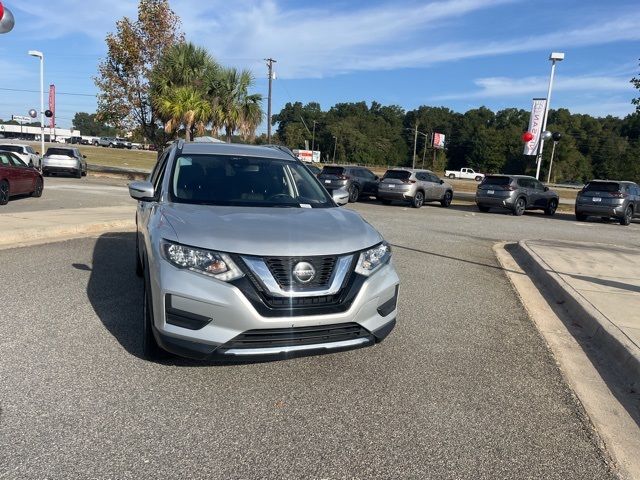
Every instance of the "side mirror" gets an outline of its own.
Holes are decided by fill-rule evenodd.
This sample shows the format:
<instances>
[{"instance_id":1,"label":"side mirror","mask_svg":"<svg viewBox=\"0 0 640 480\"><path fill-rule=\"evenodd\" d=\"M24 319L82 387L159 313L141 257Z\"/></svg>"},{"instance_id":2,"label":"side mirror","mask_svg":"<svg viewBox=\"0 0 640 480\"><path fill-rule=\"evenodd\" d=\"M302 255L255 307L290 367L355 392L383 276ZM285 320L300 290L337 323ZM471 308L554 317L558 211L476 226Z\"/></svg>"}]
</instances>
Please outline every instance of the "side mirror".
<instances>
[{"instance_id":1,"label":"side mirror","mask_svg":"<svg viewBox=\"0 0 640 480\"><path fill-rule=\"evenodd\" d=\"M375 178L376 181L380 180L379 176L376 175Z\"/></svg>"},{"instance_id":2,"label":"side mirror","mask_svg":"<svg viewBox=\"0 0 640 480\"><path fill-rule=\"evenodd\" d=\"M137 200L142 201L150 201L154 200L155 195L155 191L154 187L152 183L147 181L134 181L129 184L129 192L131 197Z\"/></svg>"},{"instance_id":3,"label":"side mirror","mask_svg":"<svg viewBox=\"0 0 640 480\"><path fill-rule=\"evenodd\" d=\"M340 189L333 190L332 193L332 197L334 201L337 205L342 206L347 204L349 199L349 192L344 188L338 188Z\"/></svg>"},{"instance_id":4,"label":"side mirror","mask_svg":"<svg viewBox=\"0 0 640 480\"><path fill-rule=\"evenodd\" d=\"M86 155L82 155L84 156L82 157L86 159L88 157Z\"/></svg>"},{"instance_id":5,"label":"side mirror","mask_svg":"<svg viewBox=\"0 0 640 480\"><path fill-rule=\"evenodd\" d=\"M545 192L549 191L549 187L547 186L545 186L544 189Z\"/></svg>"},{"instance_id":6,"label":"side mirror","mask_svg":"<svg viewBox=\"0 0 640 480\"><path fill-rule=\"evenodd\" d=\"M38 151L34 152L38 155L40 155L40 152Z\"/></svg>"},{"instance_id":7,"label":"side mirror","mask_svg":"<svg viewBox=\"0 0 640 480\"><path fill-rule=\"evenodd\" d=\"M444 180L440 179L439 183L442 184L444 184Z\"/></svg>"}]
</instances>

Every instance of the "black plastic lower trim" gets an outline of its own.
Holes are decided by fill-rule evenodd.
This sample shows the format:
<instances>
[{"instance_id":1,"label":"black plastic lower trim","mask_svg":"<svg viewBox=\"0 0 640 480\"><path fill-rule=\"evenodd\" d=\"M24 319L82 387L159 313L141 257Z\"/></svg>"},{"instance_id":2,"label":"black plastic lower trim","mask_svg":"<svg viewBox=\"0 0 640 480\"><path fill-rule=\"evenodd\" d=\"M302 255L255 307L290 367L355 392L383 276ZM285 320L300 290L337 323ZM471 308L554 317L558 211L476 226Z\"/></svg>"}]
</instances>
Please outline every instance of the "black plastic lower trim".
<instances>
[{"instance_id":1,"label":"black plastic lower trim","mask_svg":"<svg viewBox=\"0 0 640 480\"><path fill-rule=\"evenodd\" d=\"M389 322L378 329L372 332L376 340L376 343L383 341L391 332L394 328L396 324L396 318L395 318Z\"/></svg>"},{"instance_id":2,"label":"black plastic lower trim","mask_svg":"<svg viewBox=\"0 0 640 480\"><path fill-rule=\"evenodd\" d=\"M378 307L377 311L381 316L385 317L394 311L396 307L397 303L399 289L399 285L396 285L395 290L394 296L383 304Z\"/></svg>"},{"instance_id":3,"label":"black plastic lower trim","mask_svg":"<svg viewBox=\"0 0 640 480\"><path fill-rule=\"evenodd\" d=\"M172 295L167 294L165 299L166 301L166 323L188 329L193 330L198 330L202 328L210 322L211 318L185 311L177 309L172 307Z\"/></svg>"},{"instance_id":4,"label":"black plastic lower trim","mask_svg":"<svg viewBox=\"0 0 640 480\"><path fill-rule=\"evenodd\" d=\"M173 337L160 333L154 326L153 329L155 338L158 344L162 349L179 356L199 360L205 360L213 358L218 347L219 346L210 345L186 340Z\"/></svg>"}]
</instances>

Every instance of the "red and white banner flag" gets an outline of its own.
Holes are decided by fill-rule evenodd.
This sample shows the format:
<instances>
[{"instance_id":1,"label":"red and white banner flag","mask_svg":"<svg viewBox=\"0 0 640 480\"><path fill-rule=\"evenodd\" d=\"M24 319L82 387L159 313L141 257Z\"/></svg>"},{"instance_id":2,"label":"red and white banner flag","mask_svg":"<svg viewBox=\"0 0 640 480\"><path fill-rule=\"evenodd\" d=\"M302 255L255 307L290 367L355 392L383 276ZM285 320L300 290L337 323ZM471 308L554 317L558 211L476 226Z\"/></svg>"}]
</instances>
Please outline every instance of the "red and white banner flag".
<instances>
[{"instance_id":1,"label":"red and white banner flag","mask_svg":"<svg viewBox=\"0 0 640 480\"><path fill-rule=\"evenodd\" d=\"M439 149L443 149L445 145L445 135L434 131L433 136L433 147Z\"/></svg>"},{"instance_id":2,"label":"red and white banner flag","mask_svg":"<svg viewBox=\"0 0 640 480\"><path fill-rule=\"evenodd\" d=\"M50 86L49 97L49 109L53 114L51 118L50 119L50 128L55 128L55 85L51 84Z\"/></svg>"},{"instance_id":3,"label":"red and white banner flag","mask_svg":"<svg viewBox=\"0 0 640 480\"><path fill-rule=\"evenodd\" d=\"M540 140L546 105L546 98L534 98L533 100L530 121L528 131L534 136L530 141L525 143L523 154L526 155L533 156L537 154L538 144Z\"/></svg>"}]
</instances>

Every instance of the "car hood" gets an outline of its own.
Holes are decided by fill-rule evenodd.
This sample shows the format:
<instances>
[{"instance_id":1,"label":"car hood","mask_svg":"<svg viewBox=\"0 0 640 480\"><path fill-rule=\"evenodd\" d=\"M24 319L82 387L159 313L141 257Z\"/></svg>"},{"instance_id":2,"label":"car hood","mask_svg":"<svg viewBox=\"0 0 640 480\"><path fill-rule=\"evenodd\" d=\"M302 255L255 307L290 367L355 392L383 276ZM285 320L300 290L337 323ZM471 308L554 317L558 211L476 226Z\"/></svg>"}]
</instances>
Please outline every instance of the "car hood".
<instances>
[{"instance_id":1,"label":"car hood","mask_svg":"<svg viewBox=\"0 0 640 480\"><path fill-rule=\"evenodd\" d=\"M342 254L364 249L379 243L382 239L381 235L355 212L342 208L323 208L317 209L289 208L225 207L171 203L160 206L160 212L173 228L180 243L192 246L227 252L263 256L305 256Z\"/></svg>"}]
</instances>

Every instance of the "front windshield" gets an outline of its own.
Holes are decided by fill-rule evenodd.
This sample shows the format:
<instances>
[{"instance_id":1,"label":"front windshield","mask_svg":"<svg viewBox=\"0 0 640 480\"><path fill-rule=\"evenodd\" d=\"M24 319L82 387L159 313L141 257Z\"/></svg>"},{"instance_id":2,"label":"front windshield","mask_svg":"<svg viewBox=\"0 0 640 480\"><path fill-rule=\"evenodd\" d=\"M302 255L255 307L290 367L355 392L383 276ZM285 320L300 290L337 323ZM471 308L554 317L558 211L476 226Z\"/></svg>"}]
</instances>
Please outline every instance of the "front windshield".
<instances>
[{"instance_id":1,"label":"front windshield","mask_svg":"<svg viewBox=\"0 0 640 480\"><path fill-rule=\"evenodd\" d=\"M268 158L222 155L190 155L184 154L176 159L171 178L170 189L172 200L177 202L212 205L270 207L316 208L332 207L335 205L326 192L304 165L295 162Z\"/></svg>"}]
</instances>

